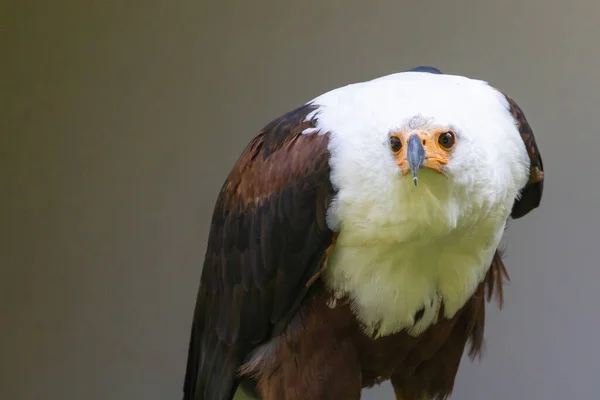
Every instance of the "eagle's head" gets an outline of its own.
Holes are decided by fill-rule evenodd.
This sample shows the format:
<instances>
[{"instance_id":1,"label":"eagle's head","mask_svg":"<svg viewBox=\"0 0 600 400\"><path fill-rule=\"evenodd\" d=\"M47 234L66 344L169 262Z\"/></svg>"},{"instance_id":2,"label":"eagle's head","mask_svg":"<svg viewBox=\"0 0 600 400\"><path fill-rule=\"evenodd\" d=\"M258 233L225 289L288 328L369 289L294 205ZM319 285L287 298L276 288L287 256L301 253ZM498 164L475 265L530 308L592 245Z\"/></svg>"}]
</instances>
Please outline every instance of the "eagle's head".
<instances>
[{"instance_id":1,"label":"eagle's head","mask_svg":"<svg viewBox=\"0 0 600 400\"><path fill-rule=\"evenodd\" d=\"M514 201L528 180L530 160L507 99L501 92L482 81L464 77L419 71L410 71L391 75L370 81L346 86L324 94L311 103L317 107L312 116L317 131L330 133L331 179L338 192L329 217L333 227L343 222L369 229L394 230L396 236L422 229L429 234L446 234L455 228L466 227L490 218L499 223L507 219Z\"/></svg>"}]
</instances>

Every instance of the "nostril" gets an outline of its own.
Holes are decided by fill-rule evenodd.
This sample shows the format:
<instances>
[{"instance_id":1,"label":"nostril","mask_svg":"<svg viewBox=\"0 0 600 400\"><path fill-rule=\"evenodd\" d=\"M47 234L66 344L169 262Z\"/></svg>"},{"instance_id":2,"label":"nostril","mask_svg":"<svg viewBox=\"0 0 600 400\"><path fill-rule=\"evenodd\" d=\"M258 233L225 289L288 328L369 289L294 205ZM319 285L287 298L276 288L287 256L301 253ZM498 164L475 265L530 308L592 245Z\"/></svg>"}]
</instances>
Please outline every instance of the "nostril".
<instances>
[{"instance_id":1,"label":"nostril","mask_svg":"<svg viewBox=\"0 0 600 400\"><path fill-rule=\"evenodd\" d=\"M423 146L424 145L426 145L426 141L424 138L422 141Z\"/></svg>"}]
</instances>

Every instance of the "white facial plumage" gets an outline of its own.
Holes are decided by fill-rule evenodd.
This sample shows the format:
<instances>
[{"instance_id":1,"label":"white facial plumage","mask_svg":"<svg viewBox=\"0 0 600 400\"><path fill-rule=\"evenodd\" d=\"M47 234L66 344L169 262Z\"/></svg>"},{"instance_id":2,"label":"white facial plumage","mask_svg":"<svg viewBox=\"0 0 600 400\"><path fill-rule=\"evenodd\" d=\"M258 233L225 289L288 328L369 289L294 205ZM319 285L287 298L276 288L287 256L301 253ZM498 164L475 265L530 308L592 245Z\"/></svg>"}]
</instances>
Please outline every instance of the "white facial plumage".
<instances>
[{"instance_id":1,"label":"white facial plumage","mask_svg":"<svg viewBox=\"0 0 600 400\"><path fill-rule=\"evenodd\" d=\"M324 278L338 297L349 296L356 314L364 324L368 334L386 335L405 329L416 336L434 323L442 298L446 317L451 317L463 306L485 276L502 235L514 201L528 180L529 158L504 95L485 82L464 77L420 72L404 72L335 89L309 102L318 108L306 118L316 118L316 128L304 131L305 135L329 133L331 180L337 193L328 211L328 223L331 229L340 233L326 270ZM416 127L425 130L443 128L456 132L456 144L441 175L425 168L419 171L419 183L415 186L410 175L403 175L389 144L389 135L394 132L411 130ZM414 317L422 308L425 314L417 322Z\"/></svg>"}]
</instances>

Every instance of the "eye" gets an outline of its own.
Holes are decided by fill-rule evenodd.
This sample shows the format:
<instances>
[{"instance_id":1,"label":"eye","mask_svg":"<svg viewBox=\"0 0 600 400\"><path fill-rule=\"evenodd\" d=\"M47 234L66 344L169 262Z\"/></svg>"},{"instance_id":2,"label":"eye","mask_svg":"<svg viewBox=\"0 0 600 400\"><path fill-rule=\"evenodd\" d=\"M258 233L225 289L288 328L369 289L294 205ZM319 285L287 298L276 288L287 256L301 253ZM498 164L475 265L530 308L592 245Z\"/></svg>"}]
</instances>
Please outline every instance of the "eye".
<instances>
[{"instance_id":1,"label":"eye","mask_svg":"<svg viewBox=\"0 0 600 400\"><path fill-rule=\"evenodd\" d=\"M400 139L399 138L395 136L391 136L390 139L390 146L393 152L399 152L402 147L402 143Z\"/></svg>"},{"instance_id":2,"label":"eye","mask_svg":"<svg viewBox=\"0 0 600 400\"><path fill-rule=\"evenodd\" d=\"M438 143L445 149L449 149L454 145L455 141L455 136L453 132L448 131L440 135L438 139Z\"/></svg>"}]
</instances>

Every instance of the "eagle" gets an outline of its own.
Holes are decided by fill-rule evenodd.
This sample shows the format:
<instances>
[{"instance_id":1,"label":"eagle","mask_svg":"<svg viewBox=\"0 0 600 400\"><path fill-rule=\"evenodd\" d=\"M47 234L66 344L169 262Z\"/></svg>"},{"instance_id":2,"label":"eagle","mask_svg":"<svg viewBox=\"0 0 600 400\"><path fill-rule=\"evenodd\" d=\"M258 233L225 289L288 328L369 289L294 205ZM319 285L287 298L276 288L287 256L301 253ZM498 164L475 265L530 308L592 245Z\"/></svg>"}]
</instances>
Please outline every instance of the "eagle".
<instances>
[{"instance_id":1,"label":"eagle","mask_svg":"<svg viewBox=\"0 0 600 400\"><path fill-rule=\"evenodd\" d=\"M183 389L183 400L231 400L238 389L263 400L360 399L362 389L390 380L397 400L442 399L451 395L460 360L467 347L472 360L482 352L486 305L494 296L502 307L502 283L509 279L499 245L509 219L519 219L540 206L545 172L533 132L521 109L508 95L483 80L444 73L435 67L424 66L333 89L269 122L248 144L226 178L215 203L193 316Z\"/></svg>"}]
</instances>

